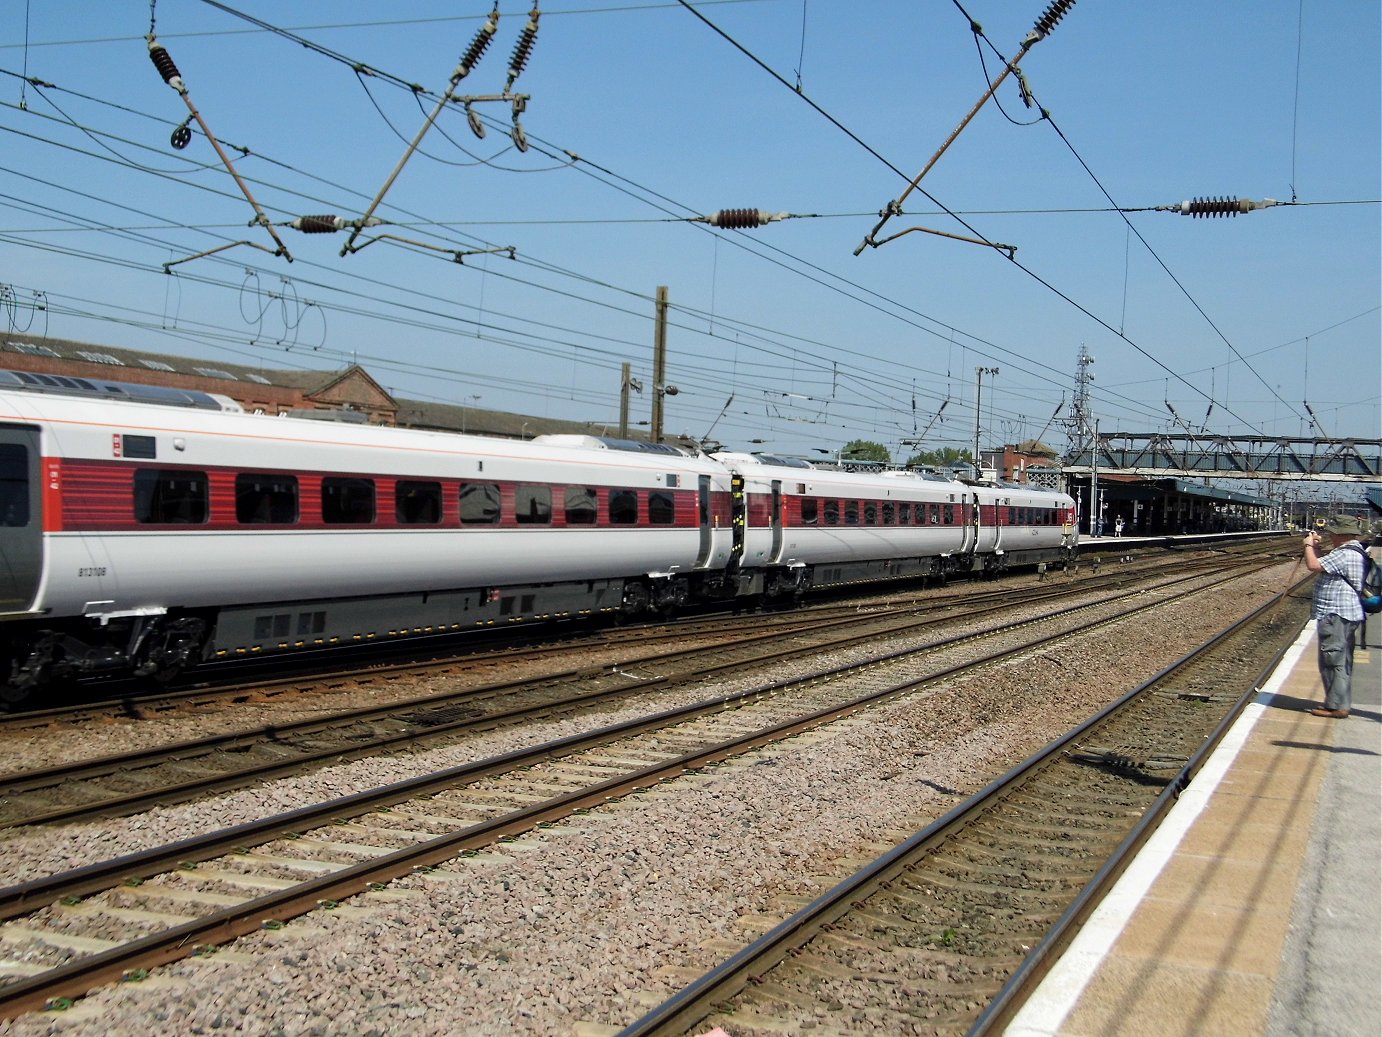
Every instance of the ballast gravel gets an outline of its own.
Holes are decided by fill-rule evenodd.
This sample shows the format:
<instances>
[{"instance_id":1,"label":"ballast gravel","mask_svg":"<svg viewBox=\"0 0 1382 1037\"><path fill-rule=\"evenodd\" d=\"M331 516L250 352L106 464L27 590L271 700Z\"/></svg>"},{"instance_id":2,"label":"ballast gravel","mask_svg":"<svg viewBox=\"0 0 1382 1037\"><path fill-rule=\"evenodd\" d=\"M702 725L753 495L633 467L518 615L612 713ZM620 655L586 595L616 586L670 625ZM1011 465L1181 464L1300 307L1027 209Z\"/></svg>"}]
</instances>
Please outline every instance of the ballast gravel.
<instances>
[{"instance_id":1,"label":"ballast gravel","mask_svg":"<svg viewBox=\"0 0 1382 1037\"><path fill-rule=\"evenodd\" d=\"M305 1035L573 1035L593 1037L614 1033L892 844L914 832L1130 687L1273 595L1283 574L1232 585L1197 600L1195 608L1150 608L1118 635L1103 630L1063 646L1059 658L1030 658L881 707L470 857L235 942L214 955L165 965L143 981L99 989L66 1012L34 1013L0 1025L0 1035L142 1036L167 1034ZM453 749L369 759L200 802L92 825L2 834L0 868L6 883L71 867L462 762ZM467 743L467 756L487 755L563 735L583 724L557 722Z\"/></svg>"}]
</instances>

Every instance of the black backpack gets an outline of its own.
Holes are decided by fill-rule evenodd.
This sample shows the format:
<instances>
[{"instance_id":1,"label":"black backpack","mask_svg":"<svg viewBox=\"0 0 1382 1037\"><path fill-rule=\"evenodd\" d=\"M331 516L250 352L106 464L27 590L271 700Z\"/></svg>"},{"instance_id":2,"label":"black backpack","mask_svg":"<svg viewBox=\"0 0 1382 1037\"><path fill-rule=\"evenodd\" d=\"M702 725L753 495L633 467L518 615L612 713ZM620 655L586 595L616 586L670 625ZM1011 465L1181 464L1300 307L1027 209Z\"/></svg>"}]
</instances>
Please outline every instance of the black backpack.
<instances>
[{"instance_id":1,"label":"black backpack","mask_svg":"<svg viewBox=\"0 0 1382 1037\"><path fill-rule=\"evenodd\" d=\"M1361 605L1365 613L1370 614L1382 612L1382 566L1372 560L1365 545L1360 543L1356 545L1363 557L1363 577L1358 590Z\"/></svg>"}]
</instances>

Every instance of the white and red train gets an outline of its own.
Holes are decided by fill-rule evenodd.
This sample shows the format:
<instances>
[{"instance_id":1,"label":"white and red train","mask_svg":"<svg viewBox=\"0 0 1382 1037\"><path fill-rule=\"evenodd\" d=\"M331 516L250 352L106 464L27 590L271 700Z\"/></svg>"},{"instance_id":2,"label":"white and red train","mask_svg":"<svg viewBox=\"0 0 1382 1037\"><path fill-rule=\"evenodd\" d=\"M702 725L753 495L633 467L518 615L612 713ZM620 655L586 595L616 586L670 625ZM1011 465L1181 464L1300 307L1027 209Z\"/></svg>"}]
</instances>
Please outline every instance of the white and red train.
<instances>
[{"instance_id":1,"label":"white and red train","mask_svg":"<svg viewBox=\"0 0 1382 1037\"><path fill-rule=\"evenodd\" d=\"M697 602L792 600L812 589L879 580L990 571L1069 559L1076 548L1074 501L1068 495L1014 485L974 485L911 473L843 471L765 455L715 454L578 436L543 436L526 441L248 414L226 398L167 389L0 370L0 697L13 704L63 677L106 672L165 678L201 661L557 618L653 612Z\"/></svg>"}]
</instances>

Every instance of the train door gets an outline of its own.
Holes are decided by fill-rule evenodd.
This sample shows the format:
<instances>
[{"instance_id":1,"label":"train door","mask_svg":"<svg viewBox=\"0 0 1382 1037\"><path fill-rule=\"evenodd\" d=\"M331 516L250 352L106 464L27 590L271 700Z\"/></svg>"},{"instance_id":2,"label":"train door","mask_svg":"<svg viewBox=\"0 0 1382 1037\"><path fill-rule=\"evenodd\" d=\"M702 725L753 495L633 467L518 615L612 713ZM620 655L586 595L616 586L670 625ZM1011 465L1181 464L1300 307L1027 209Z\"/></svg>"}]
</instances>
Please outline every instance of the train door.
<instances>
[{"instance_id":1,"label":"train door","mask_svg":"<svg viewBox=\"0 0 1382 1037\"><path fill-rule=\"evenodd\" d=\"M970 554L977 550L978 545L980 517L979 506L979 499L977 493L973 495L972 514L966 514L970 509L965 506L969 503L965 497L960 499L966 503L961 505L961 518L964 523L960 550L959 554Z\"/></svg>"},{"instance_id":2,"label":"train door","mask_svg":"<svg viewBox=\"0 0 1382 1037\"><path fill-rule=\"evenodd\" d=\"M0 425L0 613L24 612L28 610L36 595L42 566L42 529L39 434L36 428L26 426Z\"/></svg>"},{"instance_id":3,"label":"train door","mask_svg":"<svg viewBox=\"0 0 1382 1037\"><path fill-rule=\"evenodd\" d=\"M747 501L745 479L740 473L734 473L731 478L732 539L730 568L738 568L743 564L746 545Z\"/></svg>"},{"instance_id":4,"label":"train door","mask_svg":"<svg viewBox=\"0 0 1382 1037\"><path fill-rule=\"evenodd\" d=\"M696 564L697 569L706 567L709 561L712 549L711 508L711 478L707 475L700 475L698 485L698 504L699 546Z\"/></svg>"},{"instance_id":5,"label":"train door","mask_svg":"<svg viewBox=\"0 0 1382 1037\"><path fill-rule=\"evenodd\" d=\"M780 562L783 550L784 535L783 528L783 510L782 485L781 480L773 480L771 484L771 520L772 538L770 558L773 563Z\"/></svg>"}]
</instances>

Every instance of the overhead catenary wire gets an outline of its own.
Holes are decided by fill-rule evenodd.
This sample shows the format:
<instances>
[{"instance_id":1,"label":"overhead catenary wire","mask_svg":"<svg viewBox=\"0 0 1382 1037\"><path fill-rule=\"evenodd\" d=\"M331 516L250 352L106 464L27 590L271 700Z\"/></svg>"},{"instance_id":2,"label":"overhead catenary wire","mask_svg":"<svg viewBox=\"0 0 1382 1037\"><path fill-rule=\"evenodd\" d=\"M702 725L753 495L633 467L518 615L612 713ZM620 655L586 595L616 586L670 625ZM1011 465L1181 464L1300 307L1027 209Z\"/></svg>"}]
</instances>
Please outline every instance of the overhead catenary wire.
<instances>
[{"instance_id":1,"label":"overhead catenary wire","mask_svg":"<svg viewBox=\"0 0 1382 1037\"><path fill-rule=\"evenodd\" d=\"M555 267L551 267L551 265L549 264L545 266L547 266L554 270L560 270L560 268ZM630 292L627 294L634 295L638 294L639 293ZM567 271L565 272L569 277L570 273L571 272ZM592 283L594 283L593 280Z\"/></svg>"},{"instance_id":2,"label":"overhead catenary wire","mask_svg":"<svg viewBox=\"0 0 1382 1037\"><path fill-rule=\"evenodd\" d=\"M551 269L556 269L555 267L551 267Z\"/></svg>"},{"instance_id":3,"label":"overhead catenary wire","mask_svg":"<svg viewBox=\"0 0 1382 1037\"><path fill-rule=\"evenodd\" d=\"M1242 355L1146 239L1117 204L1100 179L1076 149L1046 108L1041 107L1042 116L1093 182L1100 192L1119 213L1129 230L1134 234L1180 291L1220 339L1260 382L1282 403L1287 403L1276 391ZM1282 204L1270 199L1256 203L1249 200L1227 199L1198 199L1182 202L1176 211L1193 216L1231 215ZM997 49L983 33L980 27L974 30L997 54ZM1120 329L1116 334L1125 341L1129 341ZM952 0L963 14L964 9L957 0ZM1215 401L1210 395L1208 400L1212 408Z\"/></svg>"}]
</instances>

